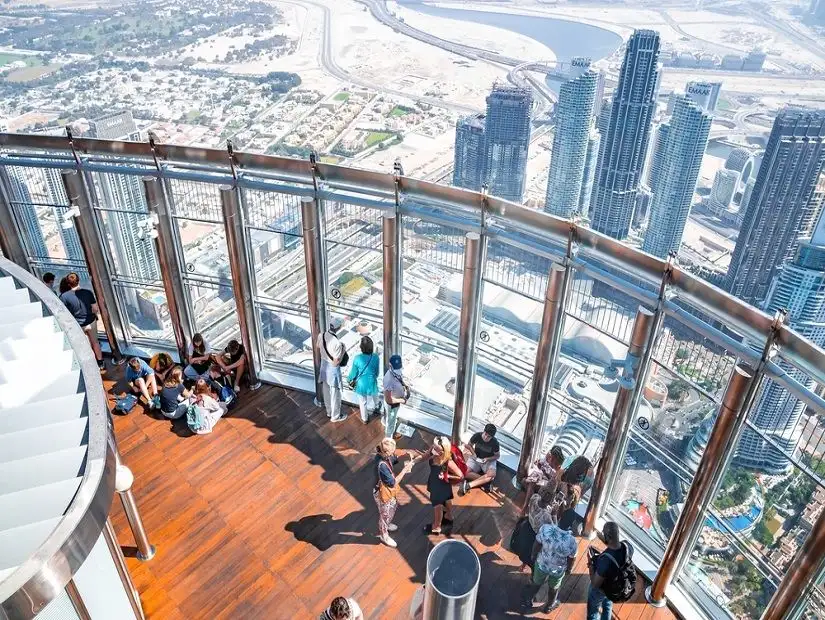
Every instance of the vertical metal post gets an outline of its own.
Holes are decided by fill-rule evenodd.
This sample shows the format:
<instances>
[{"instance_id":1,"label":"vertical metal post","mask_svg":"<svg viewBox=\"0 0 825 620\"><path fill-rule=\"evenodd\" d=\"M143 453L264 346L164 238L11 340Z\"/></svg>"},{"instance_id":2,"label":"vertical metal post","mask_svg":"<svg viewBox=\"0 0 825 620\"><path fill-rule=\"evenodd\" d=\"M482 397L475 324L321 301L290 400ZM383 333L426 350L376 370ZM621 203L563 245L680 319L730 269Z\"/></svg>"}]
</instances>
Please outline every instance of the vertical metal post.
<instances>
[{"instance_id":1,"label":"vertical metal post","mask_svg":"<svg viewBox=\"0 0 825 620\"><path fill-rule=\"evenodd\" d=\"M11 187L6 166L0 166L0 248L4 256L26 270L30 269L22 239L14 217L11 196Z\"/></svg>"},{"instance_id":2,"label":"vertical metal post","mask_svg":"<svg viewBox=\"0 0 825 620\"><path fill-rule=\"evenodd\" d=\"M240 200L239 188L223 184L219 189L221 198L230 267L233 283L233 289L242 341L247 357L247 370L250 389L257 390L261 384L258 378L257 362L259 347L256 324L251 275L252 266L249 257L244 224L244 215Z\"/></svg>"},{"instance_id":3,"label":"vertical metal post","mask_svg":"<svg viewBox=\"0 0 825 620\"><path fill-rule=\"evenodd\" d=\"M73 579L70 579L65 588L66 593L79 619L80 620L91 620L91 616L81 596Z\"/></svg>"},{"instance_id":4,"label":"vertical metal post","mask_svg":"<svg viewBox=\"0 0 825 620\"><path fill-rule=\"evenodd\" d=\"M74 220L92 284L96 295L104 328L115 363L121 364L125 361L122 355L117 334L123 332L117 307L117 302L102 243L98 233L84 178L80 172L75 170L62 171L62 177L65 190L71 205L78 208L79 214Z\"/></svg>"},{"instance_id":5,"label":"vertical metal post","mask_svg":"<svg viewBox=\"0 0 825 620\"><path fill-rule=\"evenodd\" d=\"M154 556L157 549L150 543L144 526L131 488L134 481L134 476L129 468L121 462L119 454L116 452L116 461L115 488L121 499L122 505L135 540L138 551L137 558L142 561L150 561Z\"/></svg>"},{"instance_id":6,"label":"vertical metal post","mask_svg":"<svg viewBox=\"0 0 825 620\"><path fill-rule=\"evenodd\" d=\"M715 492L725 454L731 451L747 415L747 405L750 389L754 382L750 371L737 364L734 369L726 390L706 448L698 465L693 482L687 494L683 508L666 548L658 571L651 586L645 592L648 603L661 608L666 604L666 592L685 560L690 557L705 519L705 512Z\"/></svg>"},{"instance_id":7,"label":"vertical metal post","mask_svg":"<svg viewBox=\"0 0 825 620\"><path fill-rule=\"evenodd\" d=\"M301 197L301 206L303 239L312 343L314 375L315 379L316 405L320 406L323 402L323 394L319 381L321 358L316 343L320 335L327 327L328 321L324 287L323 262L323 248L318 205L315 199L308 197Z\"/></svg>"},{"instance_id":8,"label":"vertical metal post","mask_svg":"<svg viewBox=\"0 0 825 620\"><path fill-rule=\"evenodd\" d=\"M181 364L185 363L188 343L192 338L191 328L192 324L181 275L182 271L175 248L169 209L165 197L163 184L158 177L150 176L143 179L144 190L149 212L157 218L157 235L154 239L155 248L159 261L167 304Z\"/></svg>"},{"instance_id":9,"label":"vertical metal post","mask_svg":"<svg viewBox=\"0 0 825 620\"><path fill-rule=\"evenodd\" d=\"M800 613L808 601L808 594L820 584L818 579L825 567L825 510L820 515L810 533L786 570L778 587L763 614L760 620L783 620L800 617Z\"/></svg>"},{"instance_id":10,"label":"vertical metal post","mask_svg":"<svg viewBox=\"0 0 825 620\"><path fill-rule=\"evenodd\" d=\"M389 357L394 354L401 354L401 341L400 337L401 323L401 296L402 292L401 281L401 249L399 243L399 222L397 213L384 213L383 218L383 331L384 353L384 366L385 372L389 367Z\"/></svg>"},{"instance_id":11,"label":"vertical metal post","mask_svg":"<svg viewBox=\"0 0 825 620\"><path fill-rule=\"evenodd\" d=\"M483 270L486 252L486 235L470 232L465 236L464 268L463 273L462 295L455 389L455 402L451 436L451 441L455 444L460 443L462 434L466 431L472 409L476 354L476 341L482 306L483 279Z\"/></svg>"},{"instance_id":12,"label":"vertical metal post","mask_svg":"<svg viewBox=\"0 0 825 620\"><path fill-rule=\"evenodd\" d=\"M103 529L103 535L121 581L134 613L137 620L144 620L145 617L137 590L128 571L122 551L117 539L110 519L107 519Z\"/></svg>"},{"instance_id":13,"label":"vertical metal post","mask_svg":"<svg viewBox=\"0 0 825 620\"><path fill-rule=\"evenodd\" d=\"M567 267L554 263L550 268L545 298L543 315L533 374L533 383L527 413L518 467L515 480L516 486L526 476L531 463L538 458L549 409L547 405L550 393L563 331L564 313L572 266Z\"/></svg>"},{"instance_id":14,"label":"vertical metal post","mask_svg":"<svg viewBox=\"0 0 825 620\"><path fill-rule=\"evenodd\" d=\"M583 534L589 537L594 534L597 520L603 515L618 476L627 447L629 433L635 411L631 406L634 394L643 392L644 386L641 364L645 351L652 347L651 335L655 321L655 313L640 306L637 311L624 368L605 439L603 452L598 464L583 527Z\"/></svg>"}]
</instances>

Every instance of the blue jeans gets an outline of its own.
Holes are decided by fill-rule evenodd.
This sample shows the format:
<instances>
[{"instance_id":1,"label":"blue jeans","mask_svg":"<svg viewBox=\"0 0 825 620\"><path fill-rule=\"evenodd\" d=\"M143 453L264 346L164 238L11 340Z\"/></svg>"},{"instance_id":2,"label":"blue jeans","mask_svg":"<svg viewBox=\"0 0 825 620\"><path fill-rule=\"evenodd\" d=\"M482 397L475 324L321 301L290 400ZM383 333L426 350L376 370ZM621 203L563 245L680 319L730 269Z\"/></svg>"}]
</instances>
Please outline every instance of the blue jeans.
<instances>
[{"instance_id":1,"label":"blue jeans","mask_svg":"<svg viewBox=\"0 0 825 620\"><path fill-rule=\"evenodd\" d=\"M587 604L587 620L611 620L612 616L612 603L600 589L595 589L591 584L589 588Z\"/></svg>"}]
</instances>

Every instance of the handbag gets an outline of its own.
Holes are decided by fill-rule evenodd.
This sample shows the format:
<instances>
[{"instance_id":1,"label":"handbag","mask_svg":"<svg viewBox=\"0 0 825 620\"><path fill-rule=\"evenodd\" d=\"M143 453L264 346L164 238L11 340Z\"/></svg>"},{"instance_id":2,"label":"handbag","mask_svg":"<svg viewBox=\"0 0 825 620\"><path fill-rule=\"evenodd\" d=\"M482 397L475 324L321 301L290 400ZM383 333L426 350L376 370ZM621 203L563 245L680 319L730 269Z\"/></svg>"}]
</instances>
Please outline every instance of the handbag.
<instances>
[{"instance_id":1,"label":"handbag","mask_svg":"<svg viewBox=\"0 0 825 620\"><path fill-rule=\"evenodd\" d=\"M528 518L525 516L519 518L515 525L510 537L509 542L509 550L514 553L518 553L518 542L521 532L521 530Z\"/></svg>"}]
</instances>

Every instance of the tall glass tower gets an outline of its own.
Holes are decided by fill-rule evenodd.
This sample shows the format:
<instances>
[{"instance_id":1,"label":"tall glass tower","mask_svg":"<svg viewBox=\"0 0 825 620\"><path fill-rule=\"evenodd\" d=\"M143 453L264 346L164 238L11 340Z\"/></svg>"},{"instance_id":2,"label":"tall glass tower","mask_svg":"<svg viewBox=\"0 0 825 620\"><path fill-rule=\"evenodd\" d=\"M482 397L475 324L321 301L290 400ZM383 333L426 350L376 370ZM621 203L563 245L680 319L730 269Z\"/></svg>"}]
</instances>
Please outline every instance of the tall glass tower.
<instances>
[{"instance_id":1,"label":"tall glass tower","mask_svg":"<svg viewBox=\"0 0 825 620\"><path fill-rule=\"evenodd\" d=\"M522 201L526 183L526 168L531 132L531 118L533 99L532 89L500 84L496 84L487 99L486 126L485 130L486 150L485 168L490 194L504 199L518 202Z\"/></svg>"},{"instance_id":2,"label":"tall glass tower","mask_svg":"<svg viewBox=\"0 0 825 620\"><path fill-rule=\"evenodd\" d=\"M485 143L485 116L481 113L458 119L456 124L453 185L459 187L475 191L479 191L485 180L484 167L486 162Z\"/></svg>"},{"instance_id":3,"label":"tall glass tower","mask_svg":"<svg viewBox=\"0 0 825 620\"><path fill-rule=\"evenodd\" d=\"M38 217L37 209L32 203L31 192L25 180L13 168L9 168L10 197L13 204L13 210L16 214L18 222L30 255L37 258L47 258L49 254L47 249L43 232Z\"/></svg>"},{"instance_id":4,"label":"tall glass tower","mask_svg":"<svg viewBox=\"0 0 825 620\"><path fill-rule=\"evenodd\" d=\"M707 144L712 118L705 108L684 95L676 99L665 144L657 154L662 160L653 165L659 172L655 178L655 184L651 187L652 197L649 222L643 244L643 250L664 259L670 251L678 251L690 209L702 160Z\"/></svg>"},{"instance_id":5,"label":"tall glass tower","mask_svg":"<svg viewBox=\"0 0 825 620\"><path fill-rule=\"evenodd\" d=\"M579 213L583 216L588 216L594 182L601 137L600 133L596 129L591 129L589 136L584 168L582 187L580 194L578 209Z\"/></svg>"},{"instance_id":6,"label":"tall glass tower","mask_svg":"<svg viewBox=\"0 0 825 620\"><path fill-rule=\"evenodd\" d=\"M782 265L772 282L765 305L766 311L773 313L780 309L788 309L788 321L791 327L820 347L825 346L825 217L821 219L811 239L800 240L793 261ZM780 450L786 454L793 454L805 424L798 423L806 406L784 388L773 382L766 382L758 399L750 419L754 426L778 446L779 451L752 429L746 427L737 450L737 460L740 464L772 474L781 474L790 468L789 460L781 455ZM814 382L804 373L783 362L780 366L795 379L810 389L815 388ZM820 204L825 196L825 175L820 179L818 192Z\"/></svg>"},{"instance_id":7,"label":"tall glass tower","mask_svg":"<svg viewBox=\"0 0 825 620\"><path fill-rule=\"evenodd\" d=\"M65 210L56 206L52 208L67 259L74 261L85 261L85 259L77 230L74 225L68 228L62 227ZM44 169L46 190L49 202L54 205L68 205L69 203L62 181L60 171L53 169Z\"/></svg>"},{"instance_id":8,"label":"tall glass tower","mask_svg":"<svg viewBox=\"0 0 825 620\"><path fill-rule=\"evenodd\" d=\"M799 239L809 237L822 208L822 202L816 199L817 184L825 166L825 110L814 111L787 107L775 120L749 204L743 206L746 210L728 272L727 287L730 292L747 302L756 304L764 300L776 269L784 262L795 257Z\"/></svg>"},{"instance_id":9,"label":"tall glass tower","mask_svg":"<svg viewBox=\"0 0 825 620\"><path fill-rule=\"evenodd\" d=\"M104 173L97 176L103 201L117 211L106 212L112 242L115 249L113 253L118 264L119 273L144 281L153 282L159 279L159 270L151 238L138 238L139 222L147 217L140 179L136 176L117 175ZM90 137L113 140L118 139L139 140L140 136L130 111L125 111L112 114L90 122Z\"/></svg>"},{"instance_id":10,"label":"tall glass tower","mask_svg":"<svg viewBox=\"0 0 825 620\"><path fill-rule=\"evenodd\" d=\"M607 133L602 138L602 145L593 192L591 211L591 225L595 230L618 239L625 239L629 232L638 188L641 180L649 140L651 124L655 110L659 71L658 64L660 45L659 33L651 30L638 30L629 38L617 87L613 96Z\"/></svg>"},{"instance_id":11,"label":"tall glass tower","mask_svg":"<svg viewBox=\"0 0 825 620\"><path fill-rule=\"evenodd\" d=\"M555 129L545 205L545 212L562 217L568 218L579 209L580 199L583 188L594 105L601 75L590 68L590 60L586 58L574 58L571 62L570 76L560 85L558 102L555 108Z\"/></svg>"}]
</instances>

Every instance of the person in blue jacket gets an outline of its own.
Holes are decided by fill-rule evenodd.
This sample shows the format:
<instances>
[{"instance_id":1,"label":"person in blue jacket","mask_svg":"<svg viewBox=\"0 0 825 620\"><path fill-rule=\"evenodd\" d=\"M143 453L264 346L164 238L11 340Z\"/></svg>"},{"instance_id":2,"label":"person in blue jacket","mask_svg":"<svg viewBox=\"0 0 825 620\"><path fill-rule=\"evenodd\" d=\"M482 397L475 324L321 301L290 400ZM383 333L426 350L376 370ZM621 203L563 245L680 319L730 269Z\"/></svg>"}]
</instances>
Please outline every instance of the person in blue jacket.
<instances>
[{"instance_id":1,"label":"person in blue jacket","mask_svg":"<svg viewBox=\"0 0 825 620\"><path fill-rule=\"evenodd\" d=\"M348 377L348 382L355 393L360 412L361 421L367 425L371 413L380 412L378 397L379 392L377 379L380 371L380 358L374 351L374 343L370 337L365 336L361 338L360 347L361 353L355 357L352 363Z\"/></svg>"}]
</instances>

